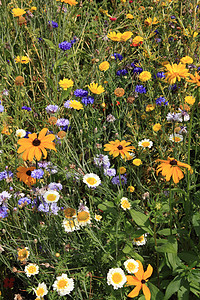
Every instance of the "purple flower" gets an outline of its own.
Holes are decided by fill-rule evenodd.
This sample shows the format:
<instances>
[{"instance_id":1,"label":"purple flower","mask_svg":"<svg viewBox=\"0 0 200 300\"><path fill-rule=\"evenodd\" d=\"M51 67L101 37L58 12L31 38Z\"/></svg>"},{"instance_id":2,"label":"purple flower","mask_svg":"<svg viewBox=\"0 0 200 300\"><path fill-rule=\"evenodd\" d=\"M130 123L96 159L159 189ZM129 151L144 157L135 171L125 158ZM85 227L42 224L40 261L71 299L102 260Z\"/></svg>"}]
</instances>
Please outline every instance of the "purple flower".
<instances>
[{"instance_id":1,"label":"purple flower","mask_svg":"<svg viewBox=\"0 0 200 300\"><path fill-rule=\"evenodd\" d=\"M48 166L48 162L44 161L40 161L39 163L38 161L38 166L41 168L46 168Z\"/></svg>"},{"instance_id":2,"label":"purple flower","mask_svg":"<svg viewBox=\"0 0 200 300\"><path fill-rule=\"evenodd\" d=\"M94 156L94 161L95 165L99 166L103 166L103 168L108 168L110 167L110 163L108 155L98 154L98 156L97 154L95 158Z\"/></svg>"},{"instance_id":3,"label":"purple flower","mask_svg":"<svg viewBox=\"0 0 200 300\"><path fill-rule=\"evenodd\" d=\"M67 100L64 104L64 107L69 109L73 109L70 107L70 104L71 100Z\"/></svg>"},{"instance_id":4,"label":"purple flower","mask_svg":"<svg viewBox=\"0 0 200 300\"><path fill-rule=\"evenodd\" d=\"M54 21L50 21L48 22L51 27L53 28L57 28L58 27L58 23Z\"/></svg>"},{"instance_id":5,"label":"purple flower","mask_svg":"<svg viewBox=\"0 0 200 300\"><path fill-rule=\"evenodd\" d=\"M53 190L62 190L63 187L61 183L57 183L53 182L48 185L48 189Z\"/></svg>"},{"instance_id":6,"label":"purple flower","mask_svg":"<svg viewBox=\"0 0 200 300\"><path fill-rule=\"evenodd\" d=\"M156 75L156 77L161 79L166 77L164 73L165 72L158 72Z\"/></svg>"},{"instance_id":7,"label":"purple flower","mask_svg":"<svg viewBox=\"0 0 200 300\"><path fill-rule=\"evenodd\" d=\"M81 89L77 89L74 91L74 95L77 97L87 97L88 95L88 91Z\"/></svg>"},{"instance_id":8,"label":"purple flower","mask_svg":"<svg viewBox=\"0 0 200 300\"><path fill-rule=\"evenodd\" d=\"M54 215L58 215L58 211L61 209L57 206L57 203L53 203L50 205L51 211Z\"/></svg>"},{"instance_id":9,"label":"purple flower","mask_svg":"<svg viewBox=\"0 0 200 300\"><path fill-rule=\"evenodd\" d=\"M168 113L166 117L168 122L182 122L182 114L180 113Z\"/></svg>"},{"instance_id":10,"label":"purple flower","mask_svg":"<svg viewBox=\"0 0 200 300\"><path fill-rule=\"evenodd\" d=\"M0 181L4 179L10 178L13 177L13 173L10 171L4 170L6 171L0 172Z\"/></svg>"},{"instance_id":11,"label":"purple flower","mask_svg":"<svg viewBox=\"0 0 200 300\"><path fill-rule=\"evenodd\" d=\"M18 201L18 205L20 206L21 205L29 205L31 203L31 199L27 197L22 197L24 198L20 198Z\"/></svg>"},{"instance_id":12,"label":"purple flower","mask_svg":"<svg viewBox=\"0 0 200 300\"><path fill-rule=\"evenodd\" d=\"M4 111L4 105L3 107L0 103L0 113Z\"/></svg>"},{"instance_id":13,"label":"purple flower","mask_svg":"<svg viewBox=\"0 0 200 300\"><path fill-rule=\"evenodd\" d=\"M59 108L57 105L49 105L44 109L48 112L47 113L51 114L52 113L56 113Z\"/></svg>"},{"instance_id":14,"label":"purple flower","mask_svg":"<svg viewBox=\"0 0 200 300\"><path fill-rule=\"evenodd\" d=\"M122 76L120 75L124 76L129 72L125 69L120 69L122 70L118 70L116 73L117 76Z\"/></svg>"},{"instance_id":15,"label":"purple flower","mask_svg":"<svg viewBox=\"0 0 200 300\"><path fill-rule=\"evenodd\" d=\"M31 111L31 108L26 106L22 106L22 108L20 109L24 110Z\"/></svg>"},{"instance_id":16,"label":"purple flower","mask_svg":"<svg viewBox=\"0 0 200 300\"><path fill-rule=\"evenodd\" d=\"M83 97L81 101L86 107L88 104L93 104L94 102L94 98L90 96L88 97Z\"/></svg>"},{"instance_id":17,"label":"purple flower","mask_svg":"<svg viewBox=\"0 0 200 300\"><path fill-rule=\"evenodd\" d=\"M38 211L45 212L49 212L49 207L48 203L44 202L45 203L41 203L38 207Z\"/></svg>"},{"instance_id":18,"label":"purple flower","mask_svg":"<svg viewBox=\"0 0 200 300\"><path fill-rule=\"evenodd\" d=\"M0 205L6 201L6 200L11 198L12 195L6 191L2 191L4 192L0 193Z\"/></svg>"},{"instance_id":19,"label":"purple flower","mask_svg":"<svg viewBox=\"0 0 200 300\"><path fill-rule=\"evenodd\" d=\"M180 129L179 134L187 134L187 127L183 126L180 126L181 130Z\"/></svg>"},{"instance_id":20,"label":"purple flower","mask_svg":"<svg viewBox=\"0 0 200 300\"><path fill-rule=\"evenodd\" d=\"M144 70L140 67L136 67L133 69L133 73L135 73L139 74Z\"/></svg>"},{"instance_id":21,"label":"purple flower","mask_svg":"<svg viewBox=\"0 0 200 300\"><path fill-rule=\"evenodd\" d=\"M119 176L116 176L112 178L111 182L115 185L120 185L120 181ZM125 175L121 175L121 184L124 185L127 183L127 179Z\"/></svg>"},{"instance_id":22,"label":"purple flower","mask_svg":"<svg viewBox=\"0 0 200 300\"><path fill-rule=\"evenodd\" d=\"M137 85L135 89L135 92L140 94L145 93L146 93L146 88L142 85Z\"/></svg>"},{"instance_id":23,"label":"purple flower","mask_svg":"<svg viewBox=\"0 0 200 300\"><path fill-rule=\"evenodd\" d=\"M115 57L115 60L119 59L121 61L123 58L124 57L120 54L116 53L115 52L113 56Z\"/></svg>"},{"instance_id":24,"label":"purple flower","mask_svg":"<svg viewBox=\"0 0 200 300\"><path fill-rule=\"evenodd\" d=\"M36 169L31 172L31 177L35 178L36 179L41 179L43 177L44 173L45 172L41 169Z\"/></svg>"},{"instance_id":25,"label":"purple flower","mask_svg":"<svg viewBox=\"0 0 200 300\"><path fill-rule=\"evenodd\" d=\"M114 168L110 168L108 169L104 169L104 175L107 176L111 177L116 175L116 170Z\"/></svg>"},{"instance_id":26,"label":"purple flower","mask_svg":"<svg viewBox=\"0 0 200 300\"><path fill-rule=\"evenodd\" d=\"M163 105L165 106L168 105L168 101L166 101L166 99L164 97L160 97L156 99L156 104L160 106Z\"/></svg>"},{"instance_id":27,"label":"purple flower","mask_svg":"<svg viewBox=\"0 0 200 300\"><path fill-rule=\"evenodd\" d=\"M2 95L7 96L9 95L9 91L6 89L2 91Z\"/></svg>"},{"instance_id":28,"label":"purple flower","mask_svg":"<svg viewBox=\"0 0 200 300\"><path fill-rule=\"evenodd\" d=\"M56 123L57 126L62 127L70 125L69 124L69 120L67 119L61 118L63 119L58 119Z\"/></svg>"},{"instance_id":29,"label":"purple flower","mask_svg":"<svg viewBox=\"0 0 200 300\"><path fill-rule=\"evenodd\" d=\"M70 42L64 41L63 42L59 44L59 48L64 51L65 51L70 49L72 45Z\"/></svg>"},{"instance_id":30,"label":"purple flower","mask_svg":"<svg viewBox=\"0 0 200 300\"><path fill-rule=\"evenodd\" d=\"M0 219L2 219L6 217L7 217L8 213L8 209L7 205L2 205L4 206L0 206Z\"/></svg>"}]
</instances>

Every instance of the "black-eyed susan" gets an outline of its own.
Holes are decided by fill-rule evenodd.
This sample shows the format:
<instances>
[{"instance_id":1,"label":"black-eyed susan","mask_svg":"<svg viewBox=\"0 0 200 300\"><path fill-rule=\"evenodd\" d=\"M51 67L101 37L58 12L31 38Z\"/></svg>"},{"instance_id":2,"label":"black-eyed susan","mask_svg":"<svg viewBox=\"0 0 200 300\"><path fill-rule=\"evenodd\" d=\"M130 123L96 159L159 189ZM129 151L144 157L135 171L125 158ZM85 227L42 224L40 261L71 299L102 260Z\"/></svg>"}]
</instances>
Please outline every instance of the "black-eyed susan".
<instances>
[{"instance_id":1,"label":"black-eyed susan","mask_svg":"<svg viewBox=\"0 0 200 300\"><path fill-rule=\"evenodd\" d=\"M56 137L52 134L46 135L46 134L48 130L47 128L43 128L40 132L37 138L37 133L29 134L28 138L23 138L17 141L20 146L17 152L19 153L23 153L22 158L24 159L22 160L27 160L32 161L34 157L39 161L41 158L43 152L44 158L45 160L47 156L47 152L46 149L51 149L55 151L57 151L55 147L55 145L53 141Z\"/></svg>"},{"instance_id":2,"label":"black-eyed susan","mask_svg":"<svg viewBox=\"0 0 200 300\"><path fill-rule=\"evenodd\" d=\"M172 157L171 159L169 156L167 160L162 160L158 159L157 161L162 163L157 167L157 176L160 171L163 177L164 175L166 179L166 181L170 181L171 177L174 182L175 183L179 183L180 180L184 178L184 175L180 167L185 168L187 168L192 174L192 169L190 165L186 164L176 160L176 159Z\"/></svg>"},{"instance_id":3,"label":"black-eyed susan","mask_svg":"<svg viewBox=\"0 0 200 300\"><path fill-rule=\"evenodd\" d=\"M122 288L124 284L125 284L127 280L124 272L121 268L111 268L108 273L107 276L107 283L108 285L112 285L114 289Z\"/></svg>"},{"instance_id":4,"label":"black-eyed susan","mask_svg":"<svg viewBox=\"0 0 200 300\"><path fill-rule=\"evenodd\" d=\"M143 292L145 297L145 300L150 300L151 298L151 293L149 289L146 284L148 278L152 275L153 269L151 265L149 264L146 271L144 272L143 266L141 262L138 260L136 260L137 263L138 261L139 267L138 271L135 274L135 276L129 275L126 276L127 281L126 286L133 285L137 286L128 294L128 297L133 298L139 295L140 290L142 289Z\"/></svg>"},{"instance_id":5,"label":"black-eyed susan","mask_svg":"<svg viewBox=\"0 0 200 300\"><path fill-rule=\"evenodd\" d=\"M132 146L128 146L130 145L130 142L126 142L125 140L120 141L118 140L114 140L116 141L111 141L107 144L104 145L104 151L109 151L109 154L114 156L115 157L119 156L120 154L123 159L130 156L129 151L131 152L131 151L136 148Z\"/></svg>"},{"instance_id":6,"label":"black-eyed susan","mask_svg":"<svg viewBox=\"0 0 200 300\"><path fill-rule=\"evenodd\" d=\"M35 184L36 183L36 179L32 177L31 176L31 172L37 168L33 167L29 167L21 166L17 168L17 174L16 174L20 181L22 181L27 185L30 187L30 186Z\"/></svg>"}]
</instances>

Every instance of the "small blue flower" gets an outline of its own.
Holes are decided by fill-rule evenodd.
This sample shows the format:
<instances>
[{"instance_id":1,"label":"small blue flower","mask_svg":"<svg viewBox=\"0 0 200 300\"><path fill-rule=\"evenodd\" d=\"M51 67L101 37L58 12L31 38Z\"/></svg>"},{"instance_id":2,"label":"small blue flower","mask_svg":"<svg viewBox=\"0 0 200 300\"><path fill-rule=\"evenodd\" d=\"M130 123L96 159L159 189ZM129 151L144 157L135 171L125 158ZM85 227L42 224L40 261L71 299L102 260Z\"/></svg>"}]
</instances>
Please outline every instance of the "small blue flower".
<instances>
[{"instance_id":1,"label":"small blue flower","mask_svg":"<svg viewBox=\"0 0 200 300\"><path fill-rule=\"evenodd\" d=\"M21 205L29 205L31 203L31 199L27 197L22 197L24 198L20 198L18 201L18 205L20 206Z\"/></svg>"},{"instance_id":2,"label":"small blue flower","mask_svg":"<svg viewBox=\"0 0 200 300\"><path fill-rule=\"evenodd\" d=\"M160 106L163 105L165 106L168 105L168 101L166 101L166 99L164 97L160 97L156 99L156 104Z\"/></svg>"},{"instance_id":3,"label":"small blue flower","mask_svg":"<svg viewBox=\"0 0 200 300\"><path fill-rule=\"evenodd\" d=\"M94 98L90 96L88 97L83 97L81 101L86 107L88 104L93 104L94 102Z\"/></svg>"},{"instance_id":4,"label":"small blue flower","mask_svg":"<svg viewBox=\"0 0 200 300\"><path fill-rule=\"evenodd\" d=\"M45 172L41 169L36 169L31 172L31 177L35 178L36 179L41 179L43 177L44 173Z\"/></svg>"},{"instance_id":5,"label":"small blue flower","mask_svg":"<svg viewBox=\"0 0 200 300\"><path fill-rule=\"evenodd\" d=\"M0 103L0 113L4 111L4 105L3 107Z\"/></svg>"},{"instance_id":6,"label":"small blue flower","mask_svg":"<svg viewBox=\"0 0 200 300\"><path fill-rule=\"evenodd\" d=\"M56 113L59 108L59 106L55 105L49 105L44 109L48 112L47 113L51 114L52 113Z\"/></svg>"},{"instance_id":7,"label":"small blue flower","mask_svg":"<svg viewBox=\"0 0 200 300\"><path fill-rule=\"evenodd\" d=\"M161 79L166 77L164 73L165 72L158 72L156 75L156 77Z\"/></svg>"},{"instance_id":8,"label":"small blue flower","mask_svg":"<svg viewBox=\"0 0 200 300\"><path fill-rule=\"evenodd\" d=\"M59 48L64 51L69 50L72 46L72 44L70 42L64 41L63 42L59 44Z\"/></svg>"},{"instance_id":9,"label":"small blue flower","mask_svg":"<svg viewBox=\"0 0 200 300\"><path fill-rule=\"evenodd\" d=\"M135 92L140 94L145 93L146 93L146 88L142 85L137 85L135 89Z\"/></svg>"},{"instance_id":10,"label":"small blue flower","mask_svg":"<svg viewBox=\"0 0 200 300\"><path fill-rule=\"evenodd\" d=\"M81 89L77 89L74 91L74 95L77 97L84 97L88 96L88 91Z\"/></svg>"},{"instance_id":11,"label":"small blue flower","mask_svg":"<svg viewBox=\"0 0 200 300\"><path fill-rule=\"evenodd\" d=\"M112 178L111 182L115 185L120 185L120 181L119 176L116 176ZM125 175L121 175L121 184L124 185L127 183L127 179Z\"/></svg>"},{"instance_id":12,"label":"small blue flower","mask_svg":"<svg viewBox=\"0 0 200 300\"><path fill-rule=\"evenodd\" d=\"M50 21L48 22L51 27L54 28L58 28L58 23L54 21Z\"/></svg>"},{"instance_id":13,"label":"small blue flower","mask_svg":"<svg viewBox=\"0 0 200 300\"><path fill-rule=\"evenodd\" d=\"M22 108L20 109L24 110L31 111L31 108L26 106L22 106Z\"/></svg>"},{"instance_id":14,"label":"small blue flower","mask_svg":"<svg viewBox=\"0 0 200 300\"><path fill-rule=\"evenodd\" d=\"M120 75L124 76L129 72L125 69L120 69L122 70L118 70L116 73L117 76L122 76Z\"/></svg>"},{"instance_id":15,"label":"small blue flower","mask_svg":"<svg viewBox=\"0 0 200 300\"><path fill-rule=\"evenodd\" d=\"M124 57L120 54L116 53L115 52L113 56L115 57L115 60L119 59L121 61L123 58Z\"/></svg>"}]
</instances>

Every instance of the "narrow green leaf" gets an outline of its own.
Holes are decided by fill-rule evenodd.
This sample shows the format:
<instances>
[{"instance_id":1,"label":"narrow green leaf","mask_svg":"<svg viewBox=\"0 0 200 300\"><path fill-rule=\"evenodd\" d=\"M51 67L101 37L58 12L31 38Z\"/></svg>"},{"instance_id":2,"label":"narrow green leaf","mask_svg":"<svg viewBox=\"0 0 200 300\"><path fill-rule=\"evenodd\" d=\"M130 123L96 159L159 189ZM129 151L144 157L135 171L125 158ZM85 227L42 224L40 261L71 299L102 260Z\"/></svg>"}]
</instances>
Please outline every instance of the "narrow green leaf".
<instances>
[{"instance_id":1,"label":"narrow green leaf","mask_svg":"<svg viewBox=\"0 0 200 300\"><path fill-rule=\"evenodd\" d=\"M56 50L57 48L56 47L51 40L43 38L44 41L46 42L50 49Z\"/></svg>"},{"instance_id":2,"label":"narrow green leaf","mask_svg":"<svg viewBox=\"0 0 200 300\"><path fill-rule=\"evenodd\" d=\"M176 276L169 284L167 287L166 292L164 298L164 300L167 300L174 294L179 290L181 284L181 280L183 280L178 276Z\"/></svg>"}]
</instances>

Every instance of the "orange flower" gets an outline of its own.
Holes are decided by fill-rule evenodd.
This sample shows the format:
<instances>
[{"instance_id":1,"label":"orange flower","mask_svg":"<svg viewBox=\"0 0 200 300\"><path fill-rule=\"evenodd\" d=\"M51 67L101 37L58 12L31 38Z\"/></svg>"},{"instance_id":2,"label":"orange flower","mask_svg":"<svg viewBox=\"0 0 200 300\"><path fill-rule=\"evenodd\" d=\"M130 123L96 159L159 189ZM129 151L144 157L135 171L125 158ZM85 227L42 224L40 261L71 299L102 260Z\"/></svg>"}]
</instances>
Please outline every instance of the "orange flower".
<instances>
[{"instance_id":1,"label":"orange flower","mask_svg":"<svg viewBox=\"0 0 200 300\"><path fill-rule=\"evenodd\" d=\"M107 144L104 145L105 147L104 151L110 151L109 154L115 156L113 157L118 157L116 156L121 155L124 160L125 156L128 157L129 157L129 151L132 151L132 149L136 149L132 146L127 146L130 145L130 142L127 142L124 140L120 142L119 140L114 140L116 141L112 141Z\"/></svg>"},{"instance_id":2,"label":"orange flower","mask_svg":"<svg viewBox=\"0 0 200 300\"><path fill-rule=\"evenodd\" d=\"M185 81L190 82L196 84L198 86L200 86L200 75L196 72L195 71L195 76L191 74L189 74L189 75L191 79L191 80L188 79Z\"/></svg>"},{"instance_id":3,"label":"orange flower","mask_svg":"<svg viewBox=\"0 0 200 300\"><path fill-rule=\"evenodd\" d=\"M21 166L17 168L18 173L16 174L19 179L24 182L24 183L30 187L32 185L36 183L36 178L35 180L32 176L31 178L31 172L37 168L33 167L28 167L28 168L24 166Z\"/></svg>"},{"instance_id":4,"label":"orange flower","mask_svg":"<svg viewBox=\"0 0 200 300\"><path fill-rule=\"evenodd\" d=\"M161 163L157 168L157 174L162 171L162 175L165 176L166 176L166 181L170 181L171 178L171 176L174 182L174 183L178 183L184 176L184 175L182 171L179 167L187 168L192 174L192 169L189 165L178 161L172 157L171 159L169 156L167 160L162 160L158 159L157 161L160 161Z\"/></svg>"},{"instance_id":5,"label":"orange flower","mask_svg":"<svg viewBox=\"0 0 200 300\"><path fill-rule=\"evenodd\" d=\"M43 128L40 132L38 136L38 138L36 133L30 134L29 133L28 138L23 138L18 140L18 143L20 146L17 152L19 153L23 153L23 157L22 155L23 160L27 160L32 161L35 155L37 161L41 160L42 152L44 155L44 159L46 159L47 155L46 147L48 149L52 149L56 151L55 145L52 141L56 138L55 137L52 133L46 136L46 134L48 130L47 128Z\"/></svg>"},{"instance_id":6,"label":"orange flower","mask_svg":"<svg viewBox=\"0 0 200 300\"><path fill-rule=\"evenodd\" d=\"M135 276L129 275L126 276L127 280L126 286L129 285L133 285L137 286L128 294L128 297L133 298L137 296L142 288L146 300L150 300L151 298L151 294L149 289L146 285L147 279L152 275L153 269L151 265L149 264L146 271L144 272L143 266L141 262L138 260L135 261L139 263L139 268L137 272L136 271Z\"/></svg>"}]
</instances>

